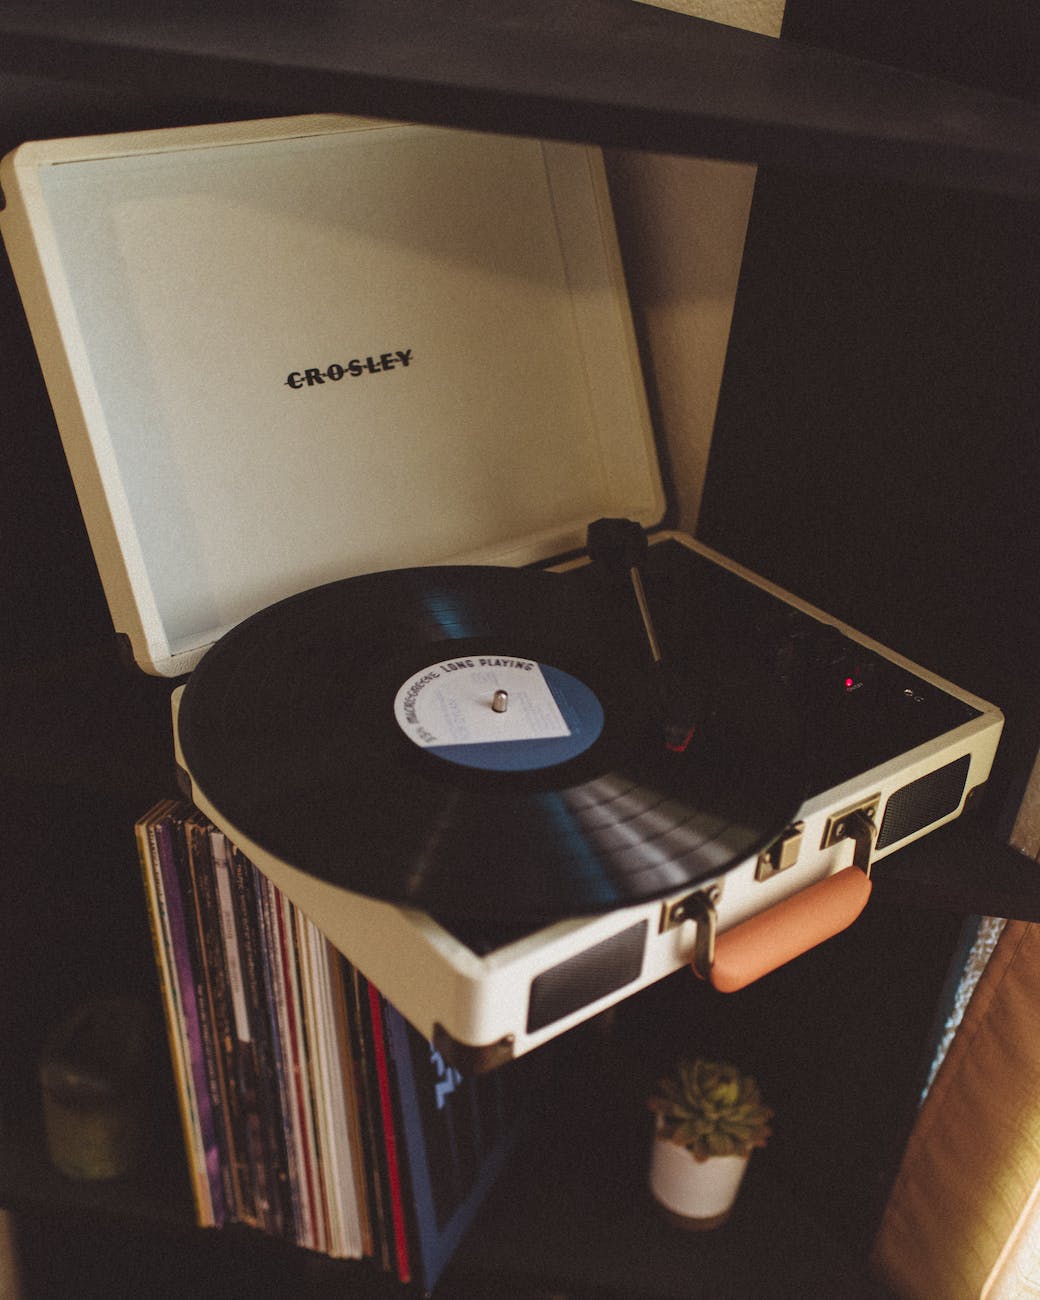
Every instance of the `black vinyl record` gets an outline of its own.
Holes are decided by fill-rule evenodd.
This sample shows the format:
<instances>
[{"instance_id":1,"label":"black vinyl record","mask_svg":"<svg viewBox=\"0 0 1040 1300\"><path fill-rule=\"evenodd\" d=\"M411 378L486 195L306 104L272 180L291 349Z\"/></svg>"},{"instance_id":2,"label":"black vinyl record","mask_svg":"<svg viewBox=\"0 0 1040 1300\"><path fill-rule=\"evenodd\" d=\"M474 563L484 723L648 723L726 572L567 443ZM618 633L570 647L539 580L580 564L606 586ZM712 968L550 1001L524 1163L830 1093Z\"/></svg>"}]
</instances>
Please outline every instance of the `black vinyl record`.
<instances>
[{"instance_id":1,"label":"black vinyl record","mask_svg":"<svg viewBox=\"0 0 1040 1300\"><path fill-rule=\"evenodd\" d=\"M178 721L182 753L197 787L228 825L280 860L348 890L419 908L446 919L534 925L654 899L721 872L771 844L793 817L804 793L792 712L774 683L730 665L694 688L700 703L689 743L676 745L663 727L661 678L631 620L619 616L616 590L598 584L585 570L563 575L524 569L465 566L394 570L335 582L282 601L241 623L208 652L185 688ZM497 712L488 682L517 683Z\"/></svg>"}]
</instances>

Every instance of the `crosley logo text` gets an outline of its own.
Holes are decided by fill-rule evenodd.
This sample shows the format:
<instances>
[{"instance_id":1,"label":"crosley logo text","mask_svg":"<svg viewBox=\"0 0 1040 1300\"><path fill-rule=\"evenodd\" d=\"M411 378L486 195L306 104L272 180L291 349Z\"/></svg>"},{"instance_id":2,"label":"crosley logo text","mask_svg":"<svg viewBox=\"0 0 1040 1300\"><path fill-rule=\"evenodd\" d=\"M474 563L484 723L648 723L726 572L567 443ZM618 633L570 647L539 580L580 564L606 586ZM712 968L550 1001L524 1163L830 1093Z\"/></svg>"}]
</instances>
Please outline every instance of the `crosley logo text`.
<instances>
[{"instance_id":1,"label":"crosley logo text","mask_svg":"<svg viewBox=\"0 0 1040 1300\"><path fill-rule=\"evenodd\" d=\"M353 358L344 363L331 363L323 369L316 367L291 371L284 383L293 389L338 382L344 379L379 374L410 366L413 356L411 349L383 353L377 356L368 356L363 359Z\"/></svg>"}]
</instances>

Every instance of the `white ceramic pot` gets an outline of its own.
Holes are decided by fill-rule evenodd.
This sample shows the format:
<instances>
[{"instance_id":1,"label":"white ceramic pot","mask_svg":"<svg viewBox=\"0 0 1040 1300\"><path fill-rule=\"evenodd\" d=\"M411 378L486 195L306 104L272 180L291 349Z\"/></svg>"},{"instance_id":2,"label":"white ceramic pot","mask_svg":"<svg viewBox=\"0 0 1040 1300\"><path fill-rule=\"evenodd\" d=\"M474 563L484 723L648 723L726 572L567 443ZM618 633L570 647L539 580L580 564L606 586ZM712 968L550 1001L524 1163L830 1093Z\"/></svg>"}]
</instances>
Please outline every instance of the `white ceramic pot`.
<instances>
[{"instance_id":1,"label":"white ceramic pot","mask_svg":"<svg viewBox=\"0 0 1040 1300\"><path fill-rule=\"evenodd\" d=\"M748 1157L736 1155L712 1157L699 1163L686 1149L659 1137L653 1140L649 1177L650 1191L678 1223L692 1229L706 1229L718 1226L726 1220L734 1203L748 1164Z\"/></svg>"}]
</instances>

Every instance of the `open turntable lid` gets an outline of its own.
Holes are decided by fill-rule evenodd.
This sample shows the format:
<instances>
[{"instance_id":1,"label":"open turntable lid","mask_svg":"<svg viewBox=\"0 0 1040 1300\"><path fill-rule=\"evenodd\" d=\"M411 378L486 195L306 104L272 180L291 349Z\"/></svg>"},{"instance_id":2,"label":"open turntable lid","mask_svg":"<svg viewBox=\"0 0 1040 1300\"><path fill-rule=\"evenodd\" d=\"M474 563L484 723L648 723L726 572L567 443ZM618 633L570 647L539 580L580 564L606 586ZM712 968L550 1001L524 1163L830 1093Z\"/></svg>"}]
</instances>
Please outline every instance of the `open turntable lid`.
<instances>
[{"instance_id":1,"label":"open turntable lid","mask_svg":"<svg viewBox=\"0 0 1040 1300\"><path fill-rule=\"evenodd\" d=\"M338 117L309 117L28 144L8 156L0 173L7 202L2 223L116 627L129 635L138 664L166 676L186 672L229 627L286 595L360 572L443 562L526 563L579 547L591 518L622 514L655 525L665 505L599 153L595 148Z\"/></svg>"}]
</instances>

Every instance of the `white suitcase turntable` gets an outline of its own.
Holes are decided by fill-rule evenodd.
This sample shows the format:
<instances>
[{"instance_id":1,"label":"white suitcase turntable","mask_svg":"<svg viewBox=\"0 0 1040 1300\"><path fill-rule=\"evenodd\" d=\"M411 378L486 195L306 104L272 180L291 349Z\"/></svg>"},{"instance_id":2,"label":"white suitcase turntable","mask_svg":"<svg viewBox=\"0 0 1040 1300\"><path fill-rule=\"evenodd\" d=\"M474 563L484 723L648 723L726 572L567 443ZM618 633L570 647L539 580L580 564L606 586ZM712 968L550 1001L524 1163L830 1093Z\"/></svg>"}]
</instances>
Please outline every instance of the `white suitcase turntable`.
<instances>
[{"instance_id":1,"label":"white suitcase turntable","mask_svg":"<svg viewBox=\"0 0 1040 1300\"><path fill-rule=\"evenodd\" d=\"M1003 723L997 710L660 524L668 509L637 360L601 162L597 149L324 116L27 144L3 161L3 226L115 623L146 671L190 679L173 693L177 758L196 802L448 1058L465 1069L485 1069L521 1054L687 963L721 988L735 988L850 921L867 900L871 863L957 816L987 777Z\"/></svg>"}]
</instances>

